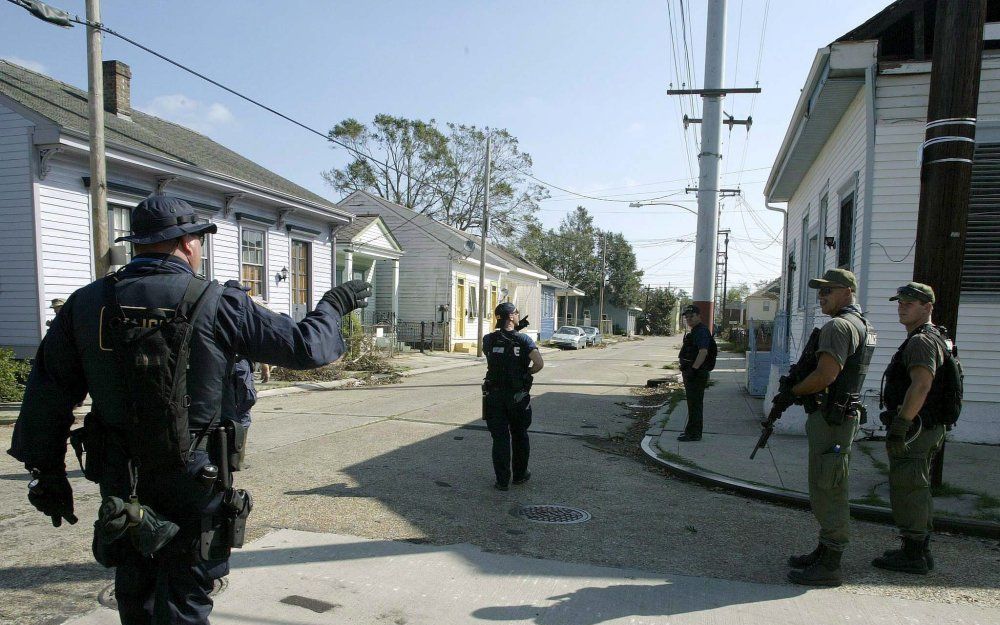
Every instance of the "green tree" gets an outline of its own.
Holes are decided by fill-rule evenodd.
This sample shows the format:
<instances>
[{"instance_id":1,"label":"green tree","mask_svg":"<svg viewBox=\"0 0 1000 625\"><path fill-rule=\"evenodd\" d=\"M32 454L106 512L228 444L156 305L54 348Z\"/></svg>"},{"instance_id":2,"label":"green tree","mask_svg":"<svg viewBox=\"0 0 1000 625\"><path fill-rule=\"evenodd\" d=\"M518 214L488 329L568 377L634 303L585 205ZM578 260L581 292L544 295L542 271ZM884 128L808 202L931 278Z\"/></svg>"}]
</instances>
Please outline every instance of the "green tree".
<instances>
[{"instance_id":1,"label":"green tree","mask_svg":"<svg viewBox=\"0 0 1000 625\"><path fill-rule=\"evenodd\" d=\"M380 114L369 127L354 119L347 119L336 125L328 134L358 152L346 166L322 172L324 179L336 190L346 193L362 190L428 215L437 220L462 230L480 231L485 188L486 133L492 136L490 191L490 239L497 243L508 244L521 237L525 223L533 219L540 201L549 195L543 187L529 181L532 164L530 155L520 151L517 139L506 130L487 131L470 125L446 124L447 134L438 128L434 119L427 122Z\"/></svg>"},{"instance_id":2,"label":"green tree","mask_svg":"<svg viewBox=\"0 0 1000 625\"><path fill-rule=\"evenodd\" d=\"M742 302L751 292L749 285L744 281L729 288L726 294L726 303L735 303Z\"/></svg>"},{"instance_id":3,"label":"green tree","mask_svg":"<svg viewBox=\"0 0 1000 625\"><path fill-rule=\"evenodd\" d=\"M527 259L558 278L584 290L588 297L596 299L599 295L602 278L602 253L601 246L606 244L605 299L618 306L635 305L639 300L642 272L638 270L635 254L631 245L622 234L602 231L595 226L593 218L585 207L580 206L563 217L558 229L545 230L536 222L530 224L517 245Z\"/></svg>"},{"instance_id":4,"label":"green tree","mask_svg":"<svg viewBox=\"0 0 1000 625\"><path fill-rule=\"evenodd\" d=\"M668 288L645 288L642 294L639 305L644 308L639 326L647 328L652 335L672 335L675 330L673 322L675 309L678 304L677 296Z\"/></svg>"}]
</instances>

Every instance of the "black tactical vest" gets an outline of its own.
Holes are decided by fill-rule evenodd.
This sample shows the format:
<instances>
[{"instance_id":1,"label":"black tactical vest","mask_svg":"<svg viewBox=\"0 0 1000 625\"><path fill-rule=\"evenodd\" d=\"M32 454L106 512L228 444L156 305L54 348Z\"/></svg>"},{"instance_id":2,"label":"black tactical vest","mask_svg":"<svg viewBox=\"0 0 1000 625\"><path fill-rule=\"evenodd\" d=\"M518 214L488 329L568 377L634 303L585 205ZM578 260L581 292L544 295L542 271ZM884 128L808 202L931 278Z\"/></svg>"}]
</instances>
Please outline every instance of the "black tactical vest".
<instances>
[{"instance_id":1,"label":"black tactical vest","mask_svg":"<svg viewBox=\"0 0 1000 625\"><path fill-rule=\"evenodd\" d=\"M104 280L99 280L75 292L73 311L73 331L93 405L93 411L102 427L112 434L127 440L129 428L127 403L128 395L113 348L109 323L113 316L108 309ZM190 427L194 430L207 426L218 414L220 407L231 414L234 410L232 389L228 379L232 362L215 339L216 317L223 287L212 280L204 294L203 311L195 320L190 342L190 353L186 378L187 392L190 401L187 412ZM155 324L154 319L172 315L181 301L193 276L186 272L157 272L154 268L148 267L138 271L123 271L115 287L115 295L124 313L131 319Z\"/></svg>"},{"instance_id":2,"label":"black tactical vest","mask_svg":"<svg viewBox=\"0 0 1000 625\"><path fill-rule=\"evenodd\" d=\"M486 378L487 383L495 388L506 389L518 392L526 389L531 384L527 381L530 362L526 345L517 339L519 334L496 329L493 333L489 349L486 355L488 368Z\"/></svg>"},{"instance_id":3,"label":"black tactical vest","mask_svg":"<svg viewBox=\"0 0 1000 625\"><path fill-rule=\"evenodd\" d=\"M861 338L858 346L845 362L842 370L834 382L827 390L826 407L828 411L835 405L845 406L860 393L866 377L871 358L875 348L876 338L874 330L866 319L857 312L850 310L841 312L837 316L852 324L857 330Z\"/></svg>"},{"instance_id":4,"label":"black tactical vest","mask_svg":"<svg viewBox=\"0 0 1000 625\"><path fill-rule=\"evenodd\" d=\"M882 383L882 400L885 406L891 410L898 410L902 405L911 382L910 374L903 362L903 353L909 341L918 334L930 335L941 347L944 357L943 361L935 373L932 385L919 412L925 426L945 425L949 430L956 422L961 412L963 392L963 374L954 345L947 336L947 331L928 323L910 333L905 341L901 344L884 373Z\"/></svg>"}]
</instances>

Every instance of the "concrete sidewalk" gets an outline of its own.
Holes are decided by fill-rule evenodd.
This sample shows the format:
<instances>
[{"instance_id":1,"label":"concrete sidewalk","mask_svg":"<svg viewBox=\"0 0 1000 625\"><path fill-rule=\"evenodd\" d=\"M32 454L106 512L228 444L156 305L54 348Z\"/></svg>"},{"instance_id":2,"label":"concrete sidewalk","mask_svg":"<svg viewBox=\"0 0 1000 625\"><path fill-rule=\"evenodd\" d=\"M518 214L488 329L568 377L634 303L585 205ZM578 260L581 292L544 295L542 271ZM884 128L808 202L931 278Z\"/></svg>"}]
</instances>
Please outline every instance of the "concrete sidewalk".
<instances>
[{"instance_id":1,"label":"concrete sidewalk","mask_svg":"<svg viewBox=\"0 0 1000 625\"><path fill-rule=\"evenodd\" d=\"M243 624L319 625L328 623L422 625L492 622L562 625L765 623L769 625L812 623L945 623L961 625L996 623L996 609L853 594L836 590L814 590L784 585L758 584L689 576L660 576L637 570L605 567L490 553L468 544L437 546L418 545L403 541L372 540L335 534L279 530L258 540L232 556L233 571L227 589L217 596L211 620L214 625ZM100 608L66 623L76 625L111 625L119 621L116 611Z\"/></svg>"},{"instance_id":2,"label":"concrete sidewalk","mask_svg":"<svg viewBox=\"0 0 1000 625\"><path fill-rule=\"evenodd\" d=\"M671 414L666 406L653 418L647 440L647 454L680 470L699 469L727 479L802 495L807 493L807 444L804 435L774 432L766 448L759 451L753 461L749 457L761 432L760 422L763 417L763 399L750 397L745 390L745 360L742 355L722 352L711 376L712 383L705 395L705 428L703 441L683 443L676 440L687 420L687 404L681 400ZM945 492L935 498L936 515L996 523L1000 534L1000 446L982 445L948 441L946 447L944 474ZM882 440L872 440L871 432L879 436L877 417L870 417L870 421L859 434L851 457L850 488L852 503L888 509L888 461ZM794 406L785 413L785 419L795 411L802 411L801 407Z\"/></svg>"}]
</instances>

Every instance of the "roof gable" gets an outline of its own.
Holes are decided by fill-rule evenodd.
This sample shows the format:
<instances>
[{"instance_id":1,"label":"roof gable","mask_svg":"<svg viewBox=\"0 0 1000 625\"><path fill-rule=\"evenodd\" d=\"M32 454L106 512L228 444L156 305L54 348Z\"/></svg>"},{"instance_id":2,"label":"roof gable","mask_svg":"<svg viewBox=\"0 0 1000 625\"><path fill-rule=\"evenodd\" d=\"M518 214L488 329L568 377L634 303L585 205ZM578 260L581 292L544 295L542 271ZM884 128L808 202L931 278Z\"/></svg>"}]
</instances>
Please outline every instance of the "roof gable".
<instances>
[{"instance_id":1,"label":"roof gable","mask_svg":"<svg viewBox=\"0 0 1000 625\"><path fill-rule=\"evenodd\" d=\"M133 108L130 120L105 112L105 134L107 143L178 161L184 164L278 192L323 207L336 210L334 203L290 181L204 136L177 124L147 114ZM0 93L63 128L85 136L89 134L88 94L83 90L4 60L0 60Z\"/></svg>"}]
</instances>

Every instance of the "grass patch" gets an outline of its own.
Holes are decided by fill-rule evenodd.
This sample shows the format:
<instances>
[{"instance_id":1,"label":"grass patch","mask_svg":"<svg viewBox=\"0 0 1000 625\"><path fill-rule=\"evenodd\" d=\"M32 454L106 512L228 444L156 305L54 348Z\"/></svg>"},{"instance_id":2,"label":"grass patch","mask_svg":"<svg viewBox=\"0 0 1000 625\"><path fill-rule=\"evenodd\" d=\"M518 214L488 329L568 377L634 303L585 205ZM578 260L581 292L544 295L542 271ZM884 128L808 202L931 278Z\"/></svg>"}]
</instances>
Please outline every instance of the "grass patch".
<instances>
[{"instance_id":1,"label":"grass patch","mask_svg":"<svg viewBox=\"0 0 1000 625\"><path fill-rule=\"evenodd\" d=\"M645 363L641 366L649 368L653 366L653 365L649 363Z\"/></svg>"},{"instance_id":2,"label":"grass patch","mask_svg":"<svg viewBox=\"0 0 1000 625\"><path fill-rule=\"evenodd\" d=\"M932 497L954 497L964 495L973 495L978 494L973 492L946 482L942 482L941 486L931 486Z\"/></svg>"},{"instance_id":3,"label":"grass patch","mask_svg":"<svg viewBox=\"0 0 1000 625\"><path fill-rule=\"evenodd\" d=\"M1000 508L1000 499L990 495L984 494L979 494L976 504L976 509L984 512L996 508Z\"/></svg>"},{"instance_id":4,"label":"grass patch","mask_svg":"<svg viewBox=\"0 0 1000 625\"><path fill-rule=\"evenodd\" d=\"M662 369L672 370L676 370L679 369L679 363L674 362L672 363L668 363L662 366Z\"/></svg>"},{"instance_id":5,"label":"grass patch","mask_svg":"<svg viewBox=\"0 0 1000 625\"><path fill-rule=\"evenodd\" d=\"M870 459L874 467L882 474L888 476L889 472L889 465L884 461L874 455L874 451L871 446L860 443L858 443L857 448Z\"/></svg>"},{"instance_id":6,"label":"grass patch","mask_svg":"<svg viewBox=\"0 0 1000 625\"><path fill-rule=\"evenodd\" d=\"M664 451L660 451L657 456L670 462L671 462L692 468L700 468L697 464L677 454Z\"/></svg>"},{"instance_id":7,"label":"grass patch","mask_svg":"<svg viewBox=\"0 0 1000 625\"><path fill-rule=\"evenodd\" d=\"M863 497L851 499L851 503L883 507L889 507L889 503L874 493L870 493Z\"/></svg>"},{"instance_id":8,"label":"grass patch","mask_svg":"<svg viewBox=\"0 0 1000 625\"><path fill-rule=\"evenodd\" d=\"M734 353L745 353L747 349L747 346L742 344L725 341L717 341L717 344L719 351L722 351Z\"/></svg>"}]
</instances>

